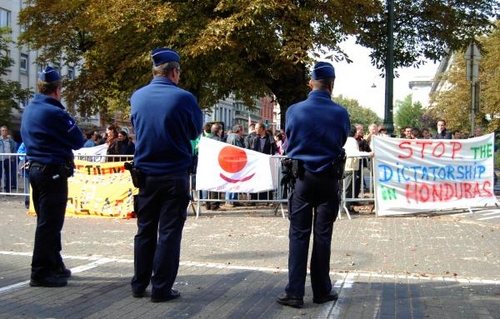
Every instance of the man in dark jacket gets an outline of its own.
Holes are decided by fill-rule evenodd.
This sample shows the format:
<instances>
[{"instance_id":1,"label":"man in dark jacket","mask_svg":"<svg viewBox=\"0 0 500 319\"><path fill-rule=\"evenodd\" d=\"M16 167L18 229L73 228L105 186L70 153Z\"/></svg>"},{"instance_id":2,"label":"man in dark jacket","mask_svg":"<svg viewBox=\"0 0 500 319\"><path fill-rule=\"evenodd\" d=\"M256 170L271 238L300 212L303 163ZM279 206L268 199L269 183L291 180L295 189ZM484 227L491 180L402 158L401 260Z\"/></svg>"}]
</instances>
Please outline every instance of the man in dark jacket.
<instances>
[{"instance_id":1,"label":"man in dark jacket","mask_svg":"<svg viewBox=\"0 0 500 319\"><path fill-rule=\"evenodd\" d=\"M267 134L265 126L259 121L255 126L255 131L256 135L251 138L249 145L249 149L266 154L271 155L275 155L277 152L277 147L274 139L272 135Z\"/></svg>"},{"instance_id":2,"label":"man in dark jacket","mask_svg":"<svg viewBox=\"0 0 500 319\"><path fill-rule=\"evenodd\" d=\"M431 138L436 139L452 139L451 133L447 131L446 127L446 123L444 119L440 119L437 123L437 130L436 134Z\"/></svg>"},{"instance_id":3,"label":"man in dark jacket","mask_svg":"<svg viewBox=\"0 0 500 319\"><path fill-rule=\"evenodd\" d=\"M5 186L4 190L8 193L17 188L17 180L16 176L17 170L16 156L0 156L0 182L2 179L2 174ZM0 143L0 153L16 153L16 143L9 135L8 127L4 124L0 129L1 130Z\"/></svg>"}]
</instances>

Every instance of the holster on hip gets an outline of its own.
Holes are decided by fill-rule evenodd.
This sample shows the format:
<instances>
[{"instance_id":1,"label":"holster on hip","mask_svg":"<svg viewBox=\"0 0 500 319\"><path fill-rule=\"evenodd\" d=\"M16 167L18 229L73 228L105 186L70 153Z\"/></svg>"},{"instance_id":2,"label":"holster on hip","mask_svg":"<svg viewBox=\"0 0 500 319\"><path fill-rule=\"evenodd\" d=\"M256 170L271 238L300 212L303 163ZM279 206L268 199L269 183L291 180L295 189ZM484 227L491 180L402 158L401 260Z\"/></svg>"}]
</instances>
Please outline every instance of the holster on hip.
<instances>
[{"instance_id":1,"label":"holster on hip","mask_svg":"<svg viewBox=\"0 0 500 319\"><path fill-rule=\"evenodd\" d=\"M125 162L124 164L124 168L130 172L133 185L138 188L143 187L144 187L145 183L145 177L141 170L133 165L133 162Z\"/></svg>"}]
</instances>

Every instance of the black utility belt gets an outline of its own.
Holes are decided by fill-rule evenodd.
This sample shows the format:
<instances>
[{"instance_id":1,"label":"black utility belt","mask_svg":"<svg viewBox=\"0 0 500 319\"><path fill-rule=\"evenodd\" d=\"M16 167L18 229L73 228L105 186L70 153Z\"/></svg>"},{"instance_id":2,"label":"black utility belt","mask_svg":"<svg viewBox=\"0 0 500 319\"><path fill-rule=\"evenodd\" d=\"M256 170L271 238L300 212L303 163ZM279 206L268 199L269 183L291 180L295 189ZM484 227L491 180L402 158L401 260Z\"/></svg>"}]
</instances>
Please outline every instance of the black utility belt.
<instances>
[{"instance_id":1,"label":"black utility belt","mask_svg":"<svg viewBox=\"0 0 500 319\"><path fill-rule=\"evenodd\" d=\"M342 152L323 172L330 175L333 179L342 179L344 174L344 170L346 161L346 153ZM305 173L304 162L299 160L292 159L292 172L296 178L302 179Z\"/></svg>"},{"instance_id":2,"label":"black utility belt","mask_svg":"<svg viewBox=\"0 0 500 319\"><path fill-rule=\"evenodd\" d=\"M32 168L40 168L41 172L45 174L51 175L53 179L66 178L70 177L72 176L74 171L74 167L72 163L52 164L45 164L37 162L30 162L29 167Z\"/></svg>"}]
</instances>

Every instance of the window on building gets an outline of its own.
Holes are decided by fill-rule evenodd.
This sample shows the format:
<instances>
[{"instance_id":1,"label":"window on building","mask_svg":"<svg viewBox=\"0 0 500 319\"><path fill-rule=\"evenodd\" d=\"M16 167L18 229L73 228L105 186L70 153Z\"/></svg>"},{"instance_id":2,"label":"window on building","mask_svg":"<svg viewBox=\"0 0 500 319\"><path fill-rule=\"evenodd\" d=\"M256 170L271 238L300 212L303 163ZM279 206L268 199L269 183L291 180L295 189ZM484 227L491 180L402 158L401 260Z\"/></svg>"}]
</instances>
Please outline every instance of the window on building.
<instances>
[{"instance_id":1,"label":"window on building","mask_svg":"<svg viewBox=\"0 0 500 319\"><path fill-rule=\"evenodd\" d=\"M10 24L11 12L5 9L1 8L0 9L0 27L10 27L11 23Z\"/></svg>"},{"instance_id":2,"label":"window on building","mask_svg":"<svg viewBox=\"0 0 500 319\"><path fill-rule=\"evenodd\" d=\"M24 100L20 100L19 103L19 107L20 105L21 109L24 109L29 103L29 99L27 96Z\"/></svg>"},{"instance_id":3,"label":"window on building","mask_svg":"<svg viewBox=\"0 0 500 319\"><path fill-rule=\"evenodd\" d=\"M29 69L28 71L29 66L29 62L28 58L29 58L27 54L21 54L20 61L20 68L21 72L26 73L28 73Z\"/></svg>"},{"instance_id":4,"label":"window on building","mask_svg":"<svg viewBox=\"0 0 500 319\"><path fill-rule=\"evenodd\" d=\"M61 68L60 63L55 63L51 66L61 75Z\"/></svg>"},{"instance_id":5,"label":"window on building","mask_svg":"<svg viewBox=\"0 0 500 319\"><path fill-rule=\"evenodd\" d=\"M75 72L74 67L68 67L67 76L68 79L70 80L74 80L75 76Z\"/></svg>"}]
</instances>

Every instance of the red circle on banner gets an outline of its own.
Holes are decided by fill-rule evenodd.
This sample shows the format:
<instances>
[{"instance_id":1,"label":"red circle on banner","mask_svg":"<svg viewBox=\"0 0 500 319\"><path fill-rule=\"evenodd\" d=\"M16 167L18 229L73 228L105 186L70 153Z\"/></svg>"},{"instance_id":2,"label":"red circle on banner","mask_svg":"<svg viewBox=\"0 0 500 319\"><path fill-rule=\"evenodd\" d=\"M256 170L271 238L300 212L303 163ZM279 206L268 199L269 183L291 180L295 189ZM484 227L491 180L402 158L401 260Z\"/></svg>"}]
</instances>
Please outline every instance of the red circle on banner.
<instances>
[{"instance_id":1,"label":"red circle on banner","mask_svg":"<svg viewBox=\"0 0 500 319\"><path fill-rule=\"evenodd\" d=\"M247 162L247 156L245 151L241 149L231 146L226 146L219 152L218 159L219 164L222 169L227 172L231 173L235 173L240 171L246 166Z\"/></svg>"}]
</instances>

